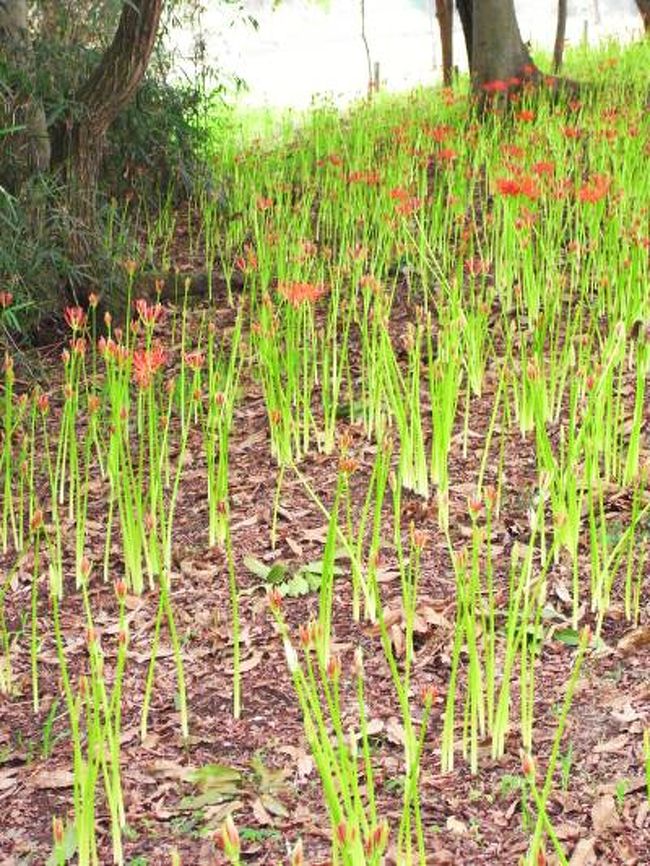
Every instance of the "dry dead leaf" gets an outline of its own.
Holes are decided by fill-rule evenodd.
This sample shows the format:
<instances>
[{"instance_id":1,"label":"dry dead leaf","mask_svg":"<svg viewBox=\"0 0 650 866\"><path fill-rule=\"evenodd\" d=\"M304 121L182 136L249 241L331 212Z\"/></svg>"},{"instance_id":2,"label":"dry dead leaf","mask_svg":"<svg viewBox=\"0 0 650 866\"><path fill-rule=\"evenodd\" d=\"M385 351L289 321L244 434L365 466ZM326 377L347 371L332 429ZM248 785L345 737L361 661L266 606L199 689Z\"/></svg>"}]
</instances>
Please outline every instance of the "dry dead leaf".
<instances>
[{"instance_id":1,"label":"dry dead leaf","mask_svg":"<svg viewBox=\"0 0 650 866\"><path fill-rule=\"evenodd\" d=\"M592 838L579 840L574 850L569 862L569 866L590 866L596 862L596 858L594 848L596 839Z\"/></svg>"},{"instance_id":2,"label":"dry dead leaf","mask_svg":"<svg viewBox=\"0 0 650 866\"><path fill-rule=\"evenodd\" d=\"M647 799L644 799L639 806L637 813L635 817L635 825L638 829L642 829L644 827L647 818L650 811L650 804Z\"/></svg>"},{"instance_id":3,"label":"dry dead leaf","mask_svg":"<svg viewBox=\"0 0 650 866\"><path fill-rule=\"evenodd\" d=\"M271 816L264 806L259 796L252 804L252 811L255 818L261 826L267 826L273 824L273 820Z\"/></svg>"},{"instance_id":4,"label":"dry dead leaf","mask_svg":"<svg viewBox=\"0 0 650 866\"><path fill-rule=\"evenodd\" d=\"M591 817L593 828L596 834L600 835L608 830L620 826L620 822L614 797L608 794L601 797L592 805Z\"/></svg>"},{"instance_id":5,"label":"dry dead leaf","mask_svg":"<svg viewBox=\"0 0 650 866\"><path fill-rule=\"evenodd\" d=\"M468 833L468 826L462 821L453 816L449 816L446 822L446 829L455 835L460 836L466 836Z\"/></svg>"},{"instance_id":6,"label":"dry dead leaf","mask_svg":"<svg viewBox=\"0 0 650 866\"><path fill-rule=\"evenodd\" d=\"M447 849L443 848L432 853L428 860L428 862L437 866L452 866L456 861L453 853Z\"/></svg>"},{"instance_id":7,"label":"dry dead leaf","mask_svg":"<svg viewBox=\"0 0 650 866\"><path fill-rule=\"evenodd\" d=\"M193 768L181 765L175 762L163 759L160 759L153 762L152 764L145 768L147 773L157 778L177 780L184 780Z\"/></svg>"},{"instance_id":8,"label":"dry dead leaf","mask_svg":"<svg viewBox=\"0 0 650 866\"><path fill-rule=\"evenodd\" d=\"M629 737L627 733L623 733L604 742L600 742L595 746L594 751L597 754L601 754L614 753L623 751L627 744Z\"/></svg>"},{"instance_id":9,"label":"dry dead leaf","mask_svg":"<svg viewBox=\"0 0 650 866\"><path fill-rule=\"evenodd\" d=\"M396 717L391 717L387 720L385 730L387 739L395 744L404 746L405 741L405 733L403 725L398 720Z\"/></svg>"},{"instance_id":10,"label":"dry dead leaf","mask_svg":"<svg viewBox=\"0 0 650 866\"><path fill-rule=\"evenodd\" d=\"M29 784L33 787L40 789L54 789L72 787L74 783L74 774L68 770L62 769L50 770L52 771L42 770L37 773L29 779Z\"/></svg>"},{"instance_id":11,"label":"dry dead leaf","mask_svg":"<svg viewBox=\"0 0 650 866\"><path fill-rule=\"evenodd\" d=\"M264 655L263 651L257 650L252 653L250 657L241 662L240 667L240 671L243 673L249 672L259 665ZM232 667L224 669L228 675L232 675L234 671Z\"/></svg>"},{"instance_id":12,"label":"dry dead leaf","mask_svg":"<svg viewBox=\"0 0 650 866\"><path fill-rule=\"evenodd\" d=\"M313 758L304 749L294 746L288 745L279 747L278 751L288 755L295 761L297 775L299 779L303 779L309 776L313 772L314 766Z\"/></svg>"},{"instance_id":13,"label":"dry dead leaf","mask_svg":"<svg viewBox=\"0 0 650 866\"><path fill-rule=\"evenodd\" d=\"M19 769L18 767L7 767L5 768L0 768L0 791L7 790L14 787L18 781L15 777Z\"/></svg>"},{"instance_id":14,"label":"dry dead leaf","mask_svg":"<svg viewBox=\"0 0 650 866\"><path fill-rule=\"evenodd\" d=\"M287 536L286 541L288 547L289 547L296 557L302 559L303 555L303 549L301 545L289 536Z\"/></svg>"},{"instance_id":15,"label":"dry dead leaf","mask_svg":"<svg viewBox=\"0 0 650 866\"><path fill-rule=\"evenodd\" d=\"M619 709L612 710L611 714L614 720L622 726L628 725L633 722L643 718L643 717L629 702L626 703Z\"/></svg>"},{"instance_id":16,"label":"dry dead leaf","mask_svg":"<svg viewBox=\"0 0 650 866\"><path fill-rule=\"evenodd\" d=\"M617 643L617 649L624 655L629 655L637 651L646 647L650 647L650 625L644 625L626 633Z\"/></svg>"}]
</instances>

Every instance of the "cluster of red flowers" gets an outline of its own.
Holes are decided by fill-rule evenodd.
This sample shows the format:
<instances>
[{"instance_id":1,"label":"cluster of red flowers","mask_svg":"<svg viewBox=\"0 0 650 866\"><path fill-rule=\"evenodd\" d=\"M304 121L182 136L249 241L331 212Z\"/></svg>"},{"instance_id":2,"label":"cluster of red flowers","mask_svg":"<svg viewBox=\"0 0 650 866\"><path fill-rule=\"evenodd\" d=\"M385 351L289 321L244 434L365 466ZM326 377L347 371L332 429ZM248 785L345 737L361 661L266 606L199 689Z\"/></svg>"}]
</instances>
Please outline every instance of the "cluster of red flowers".
<instances>
[{"instance_id":1,"label":"cluster of red flowers","mask_svg":"<svg viewBox=\"0 0 650 866\"><path fill-rule=\"evenodd\" d=\"M541 195L541 191L537 182L533 177L527 176L523 176L518 178L498 178L495 184L500 195L507 197L513 197L522 196L534 201Z\"/></svg>"},{"instance_id":2,"label":"cluster of red flowers","mask_svg":"<svg viewBox=\"0 0 650 866\"><path fill-rule=\"evenodd\" d=\"M343 160L338 154L330 154L321 159L317 160L316 165L319 167L323 167L329 164L336 167L342 166Z\"/></svg>"},{"instance_id":3,"label":"cluster of red flowers","mask_svg":"<svg viewBox=\"0 0 650 866\"><path fill-rule=\"evenodd\" d=\"M610 178L605 175L596 174L586 183L582 185L578 191L578 200L582 202L594 203L603 199L607 194L610 188L611 182Z\"/></svg>"},{"instance_id":4,"label":"cluster of red flowers","mask_svg":"<svg viewBox=\"0 0 650 866\"><path fill-rule=\"evenodd\" d=\"M135 307L140 319L145 326L152 327L163 318L164 310L163 306L158 302L154 304L149 304L144 298L140 298L135 301Z\"/></svg>"},{"instance_id":5,"label":"cluster of red flowers","mask_svg":"<svg viewBox=\"0 0 650 866\"><path fill-rule=\"evenodd\" d=\"M155 374L162 369L166 361L166 354L163 348L159 346L155 346L150 349L134 349L132 357L132 370L134 380L140 388L147 388L151 383Z\"/></svg>"},{"instance_id":6,"label":"cluster of red flowers","mask_svg":"<svg viewBox=\"0 0 650 866\"><path fill-rule=\"evenodd\" d=\"M326 288L321 284L317 284L305 282L282 282L278 284L278 291L293 307L297 308L303 303L314 303L326 293Z\"/></svg>"},{"instance_id":7,"label":"cluster of red flowers","mask_svg":"<svg viewBox=\"0 0 650 866\"><path fill-rule=\"evenodd\" d=\"M351 184L364 184L370 186L375 186L381 184L381 177L378 171L372 170L359 170L350 172L348 176L348 182Z\"/></svg>"},{"instance_id":8,"label":"cluster of red flowers","mask_svg":"<svg viewBox=\"0 0 650 866\"><path fill-rule=\"evenodd\" d=\"M114 362L119 366L123 366L127 361L129 357L129 353L125 346L111 338L106 338L102 336L98 342L98 348L100 353L105 360L110 360Z\"/></svg>"},{"instance_id":9,"label":"cluster of red flowers","mask_svg":"<svg viewBox=\"0 0 650 866\"><path fill-rule=\"evenodd\" d=\"M453 128L446 124L439 124L433 127L425 127L424 132L436 142L441 143L447 139L452 134Z\"/></svg>"},{"instance_id":10,"label":"cluster of red flowers","mask_svg":"<svg viewBox=\"0 0 650 866\"><path fill-rule=\"evenodd\" d=\"M83 329L86 323L86 313L82 308L78 306L66 307L64 311L64 319L73 332Z\"/></svg>"},{"instance_id":11,"label":"cluster of red flowers","mask_svg":"<svg viewBox=\"0 0 650 866\"><path fill-rule=\"evenodd\" d=\"M240 271L245 273L257 270L258 266L258 261L256 253L250 244L245 244L243 255L238 256L235 260L235 267Z\"/></svg>"},{"instance_id":12,"label":"cluster of red flowers","mask_svg":"<svg viewBox=\"0 0 650 866\"><path fill-rule=\"evenodd\" d=\"M0 309L6 309L10 306L13 301L13 294L8 291L2 291L0 294Z\"/></svg>"}]
</instances>

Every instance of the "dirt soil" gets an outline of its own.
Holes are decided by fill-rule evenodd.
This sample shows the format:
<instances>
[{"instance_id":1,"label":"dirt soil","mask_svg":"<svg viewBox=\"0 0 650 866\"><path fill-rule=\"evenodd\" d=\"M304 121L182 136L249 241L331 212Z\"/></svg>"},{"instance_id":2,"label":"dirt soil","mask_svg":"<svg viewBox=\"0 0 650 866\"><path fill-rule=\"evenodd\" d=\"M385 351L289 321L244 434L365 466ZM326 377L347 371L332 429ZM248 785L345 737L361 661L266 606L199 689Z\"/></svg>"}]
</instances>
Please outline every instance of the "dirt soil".
<instances>
[{"instance_id":1,"label":"dirt soil","mask_svg":"<svg viewBox=\"0 0 650 866\"><path fill-rule=\"evenodd\" d=\"M147 737L140 741L140 710L158 600L156 591L127 599L130 636L123 705L122 768L127 813L126 862L134 866L168 865L174 848L184 864L203 866L225 862L213 836L231 811L241 835L244 864L287 864L292 845L303 838L306 864L330 864L330 832L317 772L305 741L300 712L263 583L244 566L245 556L296 566L322 557L327 524L296 476L287 471L282 489L276 550L271 549L270 534L277 470L270 454L266 412L259 387L248 378L236 409L230 460L231 523L242 621L243 712L239 721L232 716L232 638L226 562L223 551L207 547L207 508L201 439L192 440L177 510L172 601L183 649L190 717L190 740L182 743L177 702L175 669L168 634L163 628ZM632 629L623 616L620 587L616 588L600 651L588 653L569 718L548 811L572 865L650 866L650 819L642 752L643 729L650 724L650 606L646 574L636 641L618 642ZM482 744L480 770L474 777L458 751L454 773L441 774L439 748L453 634L455 583L446 539L439 530L435 506L404 494L403 529L412 521L426 536L418 604L419 617L411 692L415 725L422 715L421 689L430 684L438 689L422 764L421 797L429 864L517 864L527 848L535 806L522 802L520 742L516 728L518 689L512 692L512 726L503 760L491 761L489 743ZM72 755L45 584L39 602L41 711L35 717L31 706L29 612L32 561L28 557L13 579L5 599L5 618L11 634L12 691L0 695L0 864L45 864L52 849L52 817L72 814ZM352 723L357 715L351 670L354 648L364 647L368 715L372 724L379 811L394 827L401 812L402 741L397 700L376 629L352 620L347 561L341 560L345 574L335 583L334 642L342 663L344 712ZM493 525L495 572L504 583L513 545L528 538L528 510L536 485L534 441L504 430L504 484L500 515ZM462 423L457 425L451 460L450 526L453 546L466 545L471 527L467 504L477 477L496 386L489 373L482 398L472 401L467 454L462 454ZM544 774L576 648L550 635L536 664L534 756ZM90 598L110 680L116 656L117 609L113 587L93 579ZM68 662L75 675L87 669L86 625L79 595L70 590L61 604ZM90 558L101 564L106 528L106 482L92 478L88 539ZM352 477L355 504L361 506L375 451L358 427L342 422L339 433L348 432L359 467ZM234 770L221 795L201 802L199 788L186 780L187 768L219 763ZM300 466L326 504L331 504L338 459L313 453ZM570 623L569 565L562 559L549 575L548 604L556 610L558 627ZM384 607L399 612L401 590L387 521L380 573ZM318 595L283 600L283 613L294 631L318 612ZM112 862L108 815L102 794L96 805L101 864ZM628 492L612 489L605 504L607 515L626 524L631 509ZM496 481L501 436L496 434L487 467L486 484ZM589 582L589 552L581 547L581 580ZM399 616L392 616L396 652L402 646ZM219 309L214 319L221 324L232 320L231 310ZM0 562L0 573L7 574L15 559L9 553ZM73 538L70 531L69 579L73 573ZM117 546L112 560L117 578L121 568ZM586 609L582 621L594 623Z\"/></svg>"}]
</instances>

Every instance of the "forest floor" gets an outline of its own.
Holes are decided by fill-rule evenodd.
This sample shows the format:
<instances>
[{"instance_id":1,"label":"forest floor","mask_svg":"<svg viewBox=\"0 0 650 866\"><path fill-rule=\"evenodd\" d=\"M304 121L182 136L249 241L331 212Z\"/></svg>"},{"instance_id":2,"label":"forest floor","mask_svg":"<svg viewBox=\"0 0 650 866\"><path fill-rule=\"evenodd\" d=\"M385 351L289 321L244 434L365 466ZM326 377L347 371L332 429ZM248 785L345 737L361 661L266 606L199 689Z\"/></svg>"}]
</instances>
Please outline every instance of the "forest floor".
<instances>
[{"instance_id":1,"label":"forest floor","mask_svg":"<svg viewBox=\"0 0 650 866\"><path fill-rule=\"evenodd\" d=\"M298 477L288 470L282 486L275 549L269 543L278 470L268 448L267 412L258 385L248 378L236 410L230 457L231 527L242 622L243 709L238 721L232 715L233 648L226 560L222 550L207 547L207 509L200 437L189 445L176 517L172 603L182 640L191 737L181 741L174 659L166 632L161 635L148 734L140 741L140 711L158 601L155 591L127 598L130 638L123 696L121 759L126 809L125 862L133 866L164 866L175 848L185 865L226 862L214 839L226 815L232 812L241 836L242 863L285 864L298 837L303 839L307 864L330 864L330 832L317 771L306 740L281 641L269 609L265 584L245 567L246 556L292 568L322 558L328 524ZM614 597L598 651L587 655L563 738L547 812L572 865L647 866L650 862L650 820L641 742L650 712L650 613L645 594L639 627L630 641L620 597ZM480 771L474 776L458 752L454 772L440 772L440 739L454 628L455 582L445 537L439 532L435 507L414 496L404 496L402 517L426 534L416 613L415 655L411 685L414 724L419 724L418 693L431 684L437 689L421 767L421 804L429 864L517 864L526 850L535 815L522 773L519 738L511 731L503 759L491 760L489 742L480 743ZM0 695L0 861L7 866L45 863L52 848L52 817L70 814L73 783L69 727L46 599L39 607L41 708L37 715L32 710L27 616L30 588L28 558L13 578L4 616L14 638L11 650L12 690ZM403 726L377 628L352 621L347 561L334 592L333 645L342 662L343 716L354 724L356 709L350 674L355 647L364 649L367 709L374 753L379 814L393 824L402 811ZM575 649L570 640L569 570L561 561L550 573L547 600L554 626L536 662L533 753L544 774ZM504 581L514 544L528 537L528 513L536 482L534 445L519 434L504 429L504 482L500 513L491 526L495 573ZM473 533L467 507L483 451L496 386L488 371L482 398L471 401L466 454L461 431L455 433L450 464L450 525L453 544L462 545ZM393 550L388 543L381 550L379 583L396 656L404 654L400 583ZM79 595L68 594L61 613L69 668L78 674L87 668L86 620ZM114 588L92 580L90 598L107 665L114 666L116 626ZM348 434L358 467L351 477L354 504L362 503L376 450L357 425L342 422L338 434ZM102 560L106 528L104 480L92 478L87 534L90 560ZM338 457L309 454L300 467L323 502L331 502ZM293 632L318 613L318 594L283 599L283 613ZM610 520L627 523L631 503L627 492L611 488L604 507ZM96 808L101 862L111 862L108 814L101 797ZM225 767L203 791L189 780L193 769L217 764ZM232 322L234 312L223 303L213 316L220 328ZM496 458L487 464L486 481L497 478ZM581 568L588 569L588 549L580 549ZM6 555L0 566L7 574L13 561ZM512 691L512 713L516 716L517 686ZM395 337L405 324L397 320Z\"/></svg>"}]
</instances>

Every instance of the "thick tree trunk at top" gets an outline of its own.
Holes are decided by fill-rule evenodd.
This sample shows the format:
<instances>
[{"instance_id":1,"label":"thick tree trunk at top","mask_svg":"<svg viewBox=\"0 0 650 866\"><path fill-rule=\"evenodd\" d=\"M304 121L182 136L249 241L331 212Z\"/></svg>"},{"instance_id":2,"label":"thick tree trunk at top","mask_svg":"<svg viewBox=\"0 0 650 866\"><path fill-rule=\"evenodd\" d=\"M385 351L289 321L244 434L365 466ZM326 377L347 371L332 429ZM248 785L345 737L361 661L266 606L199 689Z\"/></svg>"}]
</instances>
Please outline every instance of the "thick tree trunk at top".
<instances>
[{"instance_id":1,"label":"thick tree trunk at top","mask_svg":"<svg viewBox=\"0 0 650 866\"><path fill-rule=\"evenodd\" d=\"M521 77L525 69L533 66L529 51L521 37L514 7L514 0L473 0L473 35L471 73L475 90L490 82L507 81L514 77Z\"/></svg>"},{"instance_id":2,"label":"thick tree trunk at top","mask_svg":"<svg viewBox=\"0 0 650 866\"><path fill-rule=\"evenodd\" d=\"M125 2L114 38L99 64L75 95L75 100L80 107L79 116L60 125L54 135L54 162L64 167L74 211L84 222L92 218L96 187L103 151L105 135L112 122L133 97L145 73L154 45L159 23L163 0L130 0Z\"/></svg>"},{"instance_id":3,"label":"thick tree trunk at top","mask_svg":"<svg viewBox=\"0 0 650 866\"><path fill-rule=\"evenodd\" d=\"M560 71L562 64L565 39L567 12L567 0L558 0L557 24L553 57L553 70L556 74Z\"/></svg>"},{"instance_id":4,"label":"thick tree trunk at top","mask_svg":"<svg viewBox=\"0 0 650 866\"><path fill-rule=\"evenodd\" d=\"M0 107L0 130L21 127L16 132L2 137L3 160L0 166L0 184L14 193L32 172L46 170L50 162L50 144L45 115L42 104L33 94L34 60L28 33L26 0L0 0L0 84L3 103Z\"/></svg>"},{"instance_id":5,"label":"thick tree trunk at top","mask_svg":"<svg viewBox=\"0 0 650 866\"><path fill-rule=\"evenodd\" d=\"M465 41L469 67L472 68L473 33L472 18L473 14L472 7L473 0L456 0L456 6L461 22Z\"/></svg>"},{"instance_id":6,"label":"thick tree trunk at top","mask_svg":"<svg viewBox=\"0 0 650 866\"><path fill-rule=\"evenodd\" d=\"M437 16L440 32L442 53L443 81L444 85L448 87L452 85L453 67L453 0L436 0L436 18Z\"/></svg>"},{"instance_id":7,"label":"thick tree trunk at top","mask_svg":"<svg viewBox=\"0 0 650 866\"><path fill-rule=\"evenodd\" d=\"M650 0L636 0L636 3L643 21L644 25L645 35L648 36L650 35Z\"/></svg>"}]
</instances>

